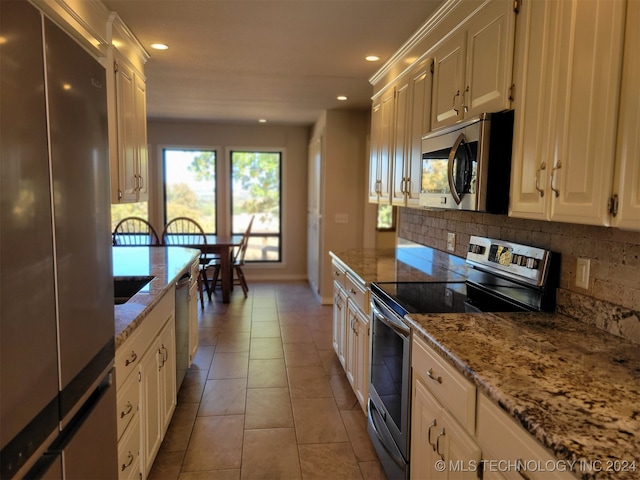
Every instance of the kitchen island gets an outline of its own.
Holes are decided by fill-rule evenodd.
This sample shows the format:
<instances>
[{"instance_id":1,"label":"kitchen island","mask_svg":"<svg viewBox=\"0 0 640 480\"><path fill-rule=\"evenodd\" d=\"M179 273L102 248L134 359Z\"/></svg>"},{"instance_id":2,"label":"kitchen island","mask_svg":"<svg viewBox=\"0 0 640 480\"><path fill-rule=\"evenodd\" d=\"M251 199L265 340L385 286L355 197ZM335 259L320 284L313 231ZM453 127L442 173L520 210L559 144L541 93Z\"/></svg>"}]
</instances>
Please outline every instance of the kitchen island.
<instances>
[{"instance_id":1,"label":"kitchen island","mask_svg":"<svg viewBox=\"0 0 640 480\"><path fill-rule=\"evenodd\" d=\"M480 426L481 406L485 400L507 415L560 463L548 466L548 470L561 464L579 478L601 478L630 479L640 477L640 346L601 330L590 324L553 312L549 313L478 313L406 315L414 340L418 337L474 386L478 403L477 432L471 433L482 447ZM406 252L401 249L377 250L354 250L332 253L334 261L342 263L349 274L368 286L371 282L452 280L465 273L463 261L427 247L415 247L407 264Z\"/></svg>"},{"instance_id":2,"label":"kitchen island","mask_svg":"<svg viewBox=\"0 0 640 480\"><path fill-rule=\"evenodd\" d=\"M114 278L121 277L137 277L154 276L150 283L125 303L115 306L115 344L116 350L136 329L142 321L161 299L171 288L182 274L188 270L200 254L199 250L180 247L170 247L118 246L113 248L113 270Z\"/></svg>"}]
</instances>

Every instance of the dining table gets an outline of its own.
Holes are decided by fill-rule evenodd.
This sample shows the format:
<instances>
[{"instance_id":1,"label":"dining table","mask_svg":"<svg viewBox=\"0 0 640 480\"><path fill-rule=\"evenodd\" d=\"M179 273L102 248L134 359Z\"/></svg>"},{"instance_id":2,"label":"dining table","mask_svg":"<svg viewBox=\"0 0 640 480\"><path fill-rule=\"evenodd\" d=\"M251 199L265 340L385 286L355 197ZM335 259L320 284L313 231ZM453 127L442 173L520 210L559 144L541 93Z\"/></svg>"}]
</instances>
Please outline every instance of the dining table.
<instances>
[{"instance_id":1,"label":"dining table","mask_svg":"<svg viewBox=\"0 0 640 480\"><path fill-rule=\"evenodd\" d=\"M220 277L222 289L222 299L223 303L229 303L233 284L232 259L233 248L240 247L244 235L206 234L204 243L201 235L185 234L178 233L174 234L166 235L164 241L165 245L181 246L199 249L204 255L211 254L215 254L219 255L220 269ZM209 292L209 287L207 284L207 289ZM213 284L211 288L216 287Z\"/></svg>"}]
</instances>

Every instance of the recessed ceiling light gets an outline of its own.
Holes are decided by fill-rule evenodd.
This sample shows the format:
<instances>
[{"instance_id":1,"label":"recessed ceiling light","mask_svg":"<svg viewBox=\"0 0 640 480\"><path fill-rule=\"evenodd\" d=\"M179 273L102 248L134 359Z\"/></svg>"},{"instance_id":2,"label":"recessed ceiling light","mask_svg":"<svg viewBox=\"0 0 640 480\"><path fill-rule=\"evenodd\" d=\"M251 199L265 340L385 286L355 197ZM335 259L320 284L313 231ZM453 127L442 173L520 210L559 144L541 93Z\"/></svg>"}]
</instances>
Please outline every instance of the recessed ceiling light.
<instances>
[{"instance_id":1,"label":"recessed ceiling light","mask_svg":"<svg viewBox=\"0 0 640 480\"><path fill-rule=\"evenodd\" d=\"M259 119L258 122L261 123L267 123L267 120L265 119Z\"/></svg>"},{"instance_id":2,"label":"recessed ceiling light","mask_svg":"<svg viewBox=\"0 0 640 480\"><path fill-rule=\"evenodd\" d=\"M341 95L337 97L337 100L341 101L345 101L349 98L347 96Z\"/></svg>"},{"instance_id":3,"label":"recessed ceiling light","mask_svg":"<svg viewBox=\"0 0 640 480\"><path fill-rule=\"evenodd\" d=\"M160 43L153 43L155 44L151 44L151 48L158 50L166 50L170 47L168 45Z\"/></svg>"},{"instance_id":4,"label":"recessed ceiling light","mask_svg":"<svg viewBox=\"0 0 640 480\"><path fill-rule=\"evenodd\" d=\"M368 55L370 56L365 57L365 61L366 60L370 62L375 62L380 60L381 59L377 56L373 55Z\"/></svg>"}]
</instances>

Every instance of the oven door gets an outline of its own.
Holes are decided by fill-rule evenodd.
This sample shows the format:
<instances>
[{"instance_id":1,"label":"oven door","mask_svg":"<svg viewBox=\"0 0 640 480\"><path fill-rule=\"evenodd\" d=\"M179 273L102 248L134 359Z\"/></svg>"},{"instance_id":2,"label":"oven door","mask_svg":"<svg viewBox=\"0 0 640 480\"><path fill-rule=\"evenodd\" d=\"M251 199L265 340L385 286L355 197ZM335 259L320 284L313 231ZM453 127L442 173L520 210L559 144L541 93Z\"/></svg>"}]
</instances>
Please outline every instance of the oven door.
<instances>
[{"instance_id":1,"label":"oven door","mask_svg":"<svg viewBox=\"0 0 640 480\"><path fill-rule=\"evenodd\" d=\"M370 401L371 421L379 441L383 443L388 453L398 450L403 458L394 458L394 461L407 463L409 458L408 441L409 437L410 395L410 330L400 317L383 304L377 297L372 296L371 304L372 308L371 347ZM391 438L395 445L389 445L388 439Z\"/></svg>"}]
</instances>

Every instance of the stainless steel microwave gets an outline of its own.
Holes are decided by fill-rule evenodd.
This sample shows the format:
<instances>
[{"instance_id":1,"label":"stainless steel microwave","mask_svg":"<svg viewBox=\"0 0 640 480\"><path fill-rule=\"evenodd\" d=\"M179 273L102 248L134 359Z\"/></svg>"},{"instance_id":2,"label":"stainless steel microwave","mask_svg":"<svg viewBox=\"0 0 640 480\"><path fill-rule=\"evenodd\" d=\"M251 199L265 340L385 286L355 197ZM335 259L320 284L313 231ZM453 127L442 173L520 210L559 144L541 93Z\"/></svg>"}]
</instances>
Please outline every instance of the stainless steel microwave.
<instances>
[{"instance_id":1,"label":"stainless steel microwave","mask_svg":"<svg viewBox=\"0 0 640 480\"><path fill-rule=\"evenodd\" d=\"M497 213L506 213L508 209L513 131L513 109L499 113L486 113L450 127L425 135L422 139L422 161L420 205L426 208L451 209Z\"/></svg>"}]
</instances>

